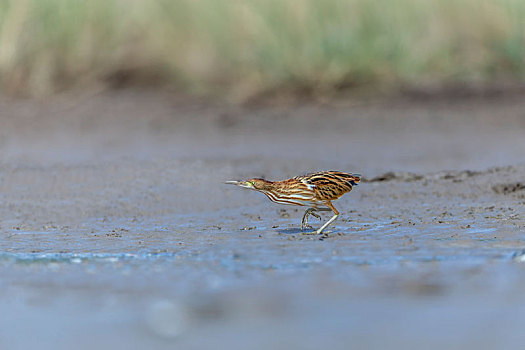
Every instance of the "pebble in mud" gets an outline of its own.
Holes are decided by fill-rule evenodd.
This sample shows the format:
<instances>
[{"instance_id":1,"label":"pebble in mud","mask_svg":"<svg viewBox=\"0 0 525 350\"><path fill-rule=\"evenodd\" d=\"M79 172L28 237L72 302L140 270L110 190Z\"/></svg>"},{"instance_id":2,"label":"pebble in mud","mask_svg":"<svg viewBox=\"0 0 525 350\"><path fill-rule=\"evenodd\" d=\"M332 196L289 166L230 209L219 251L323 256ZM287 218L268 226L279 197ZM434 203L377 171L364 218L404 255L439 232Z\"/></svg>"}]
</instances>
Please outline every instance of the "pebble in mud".
<instances>
[{"instance_id":1,"label":"pebble in mud","mask_svg":"<svg viewBox=\"0 0 525 350\"><path fill-rule=\"evenodd\" d=\"M280 210L279 214L281 218L289 218L290 216L290 214L285 210L287 209L280 209Z\"/></svg>"}]
</instances>

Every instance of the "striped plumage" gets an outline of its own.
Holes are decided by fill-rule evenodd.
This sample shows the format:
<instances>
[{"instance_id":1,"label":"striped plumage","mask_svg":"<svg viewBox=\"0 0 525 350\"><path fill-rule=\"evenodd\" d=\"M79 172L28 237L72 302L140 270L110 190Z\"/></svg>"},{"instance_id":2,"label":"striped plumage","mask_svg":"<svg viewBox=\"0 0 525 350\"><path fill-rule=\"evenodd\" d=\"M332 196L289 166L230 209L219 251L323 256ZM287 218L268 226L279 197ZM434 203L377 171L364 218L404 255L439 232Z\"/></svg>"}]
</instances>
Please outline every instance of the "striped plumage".
<instances>
[{"instance_id":1,"label":"striped plumage","mask_svg":"<svg viewBox=\"0 0 525 350\"><path fill-rule=\"evenodd\" d=\"M303 206L309 207L304 214L301 227L302 230L307 224L308 216L311 215L321 218L313 211L334 211L334 216L316 232L321 233L332 222L336 219L339 213L330 201L336 200L344 194L352 190L360 181L361 177L357 174L352 174L339 171L323 171L295 177L287 180L279 181L269 181L264 179L256 178L245 181L228 181L228 183L258 191L263 193L273 202L280 204Z\"/></svg>"},{"instance_id":2,"label":"striped plumage","mask_svg":"<svg viewBox=\"0 0 525 350\"><path fill-rule=\"evenodd\" d=\"M272 201L280 204L284 204L315 207L326 206L324 202L335 200L351 190L360 180L360 176L337 171L325 171L295 177L284 181L269 181L262 179L252 179L255 189L263 193Z\"/></svg>"}]
</instances>

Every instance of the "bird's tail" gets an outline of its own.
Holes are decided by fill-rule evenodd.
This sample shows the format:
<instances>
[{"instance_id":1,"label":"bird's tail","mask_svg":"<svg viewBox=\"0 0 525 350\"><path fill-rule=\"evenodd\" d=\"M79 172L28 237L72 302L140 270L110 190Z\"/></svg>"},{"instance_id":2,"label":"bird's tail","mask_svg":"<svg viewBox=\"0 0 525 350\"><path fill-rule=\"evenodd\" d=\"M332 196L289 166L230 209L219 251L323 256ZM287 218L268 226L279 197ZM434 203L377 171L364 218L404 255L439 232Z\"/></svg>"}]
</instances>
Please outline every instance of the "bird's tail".
<instances>
[{"instance_id":1,"label":"bird's tail","mask_svg":"<svg viewBox=\"0 0 525 350\"><path fill-rule=\"evenodd\" d=\"M351 174L352 178L349 181L349 183L353 186L357 186L361 180L361 175L359 174Z\"/></svg>"}]
</instances>

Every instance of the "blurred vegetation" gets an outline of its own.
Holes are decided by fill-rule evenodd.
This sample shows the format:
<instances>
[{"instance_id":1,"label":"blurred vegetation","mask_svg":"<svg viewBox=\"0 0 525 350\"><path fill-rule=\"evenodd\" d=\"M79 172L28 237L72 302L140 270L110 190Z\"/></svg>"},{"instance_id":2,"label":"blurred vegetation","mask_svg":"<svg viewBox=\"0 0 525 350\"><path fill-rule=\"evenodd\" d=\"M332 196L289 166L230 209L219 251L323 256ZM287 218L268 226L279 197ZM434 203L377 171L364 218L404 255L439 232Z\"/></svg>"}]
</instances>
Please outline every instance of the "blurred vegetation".
<instances>
[{"instance_id":1,"label":"blurred vegetation","mask_svg":"<svg viewBox=\"0 0 525 350\"><path fill-rule=\"evenodd\" d=\"M392 88L404 84L489 82L498 79L525 80L525 0L203 0L0 0L0 84L4 91L33 95L47 94L83 84L112 81L125 83L145 81L163 82L185 89L193 93L217 95L234 99L242 99L264 93L279 91L305 91L322 94L352 87Z\"/></svg>"}]
</instances>

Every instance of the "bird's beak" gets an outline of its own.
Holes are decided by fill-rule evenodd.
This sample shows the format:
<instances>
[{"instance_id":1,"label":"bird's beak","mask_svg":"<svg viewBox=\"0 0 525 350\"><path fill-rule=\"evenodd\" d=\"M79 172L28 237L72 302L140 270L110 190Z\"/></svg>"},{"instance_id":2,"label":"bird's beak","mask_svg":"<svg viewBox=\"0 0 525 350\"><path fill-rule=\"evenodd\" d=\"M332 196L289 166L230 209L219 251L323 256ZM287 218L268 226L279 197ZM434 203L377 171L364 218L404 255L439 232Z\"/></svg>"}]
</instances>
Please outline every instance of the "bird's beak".
<instances>
[{"instance_id":1,"label":"bird's beak","mask_svg":"<svg viewBox=\"0 0 525 350\"><path fill-rule=\"evenodd\" d=\"M236 185L238 186L250 189L253 189L253 185L250 182L246 181L239 181L234 180L230 181L226 181L223 183L228 184Z\"/></svg>"},{"instance_id":2,"label":"bird's beak","mask_svg":"<svg viewBox=\"0 0 525 350\"><path fill-rule=\"evenodd\" d=\"M227 184L240 185L241 181L232 180L230 181L226 181L223 183Z\"/></svg>"}]
</instances>

